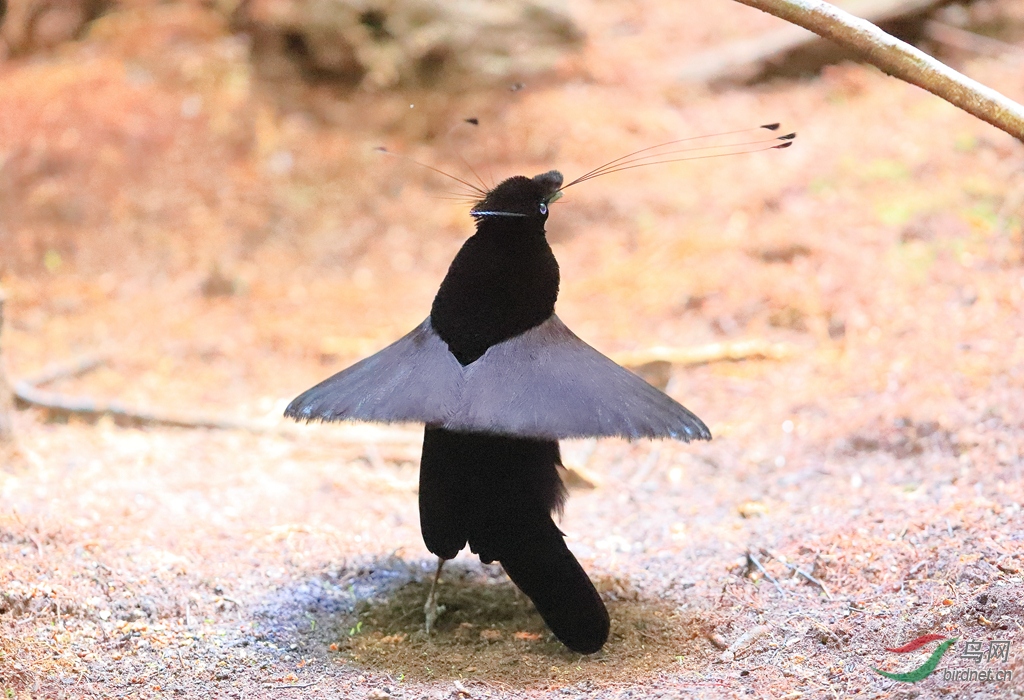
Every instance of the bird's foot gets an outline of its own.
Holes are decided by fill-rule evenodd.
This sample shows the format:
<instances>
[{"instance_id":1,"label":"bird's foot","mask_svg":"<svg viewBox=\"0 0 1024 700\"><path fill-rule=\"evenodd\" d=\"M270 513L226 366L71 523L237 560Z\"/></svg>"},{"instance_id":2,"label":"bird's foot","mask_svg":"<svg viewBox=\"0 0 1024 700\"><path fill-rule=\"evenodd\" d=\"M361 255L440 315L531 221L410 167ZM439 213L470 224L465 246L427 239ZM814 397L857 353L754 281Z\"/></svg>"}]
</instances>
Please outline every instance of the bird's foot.
<instances>
[{"instance_id":1,"label":"bird's foot","mask_svg":"<svg viewBox=\"0 0 1024 700\"><path fill-rule=\"evenodd\" d=\"M442 605L437 605L435 598L430 597L424 607L425 615L425 626L426 634L429 636L436 621L446 610L446 606Z\"/></svg>"},{"instance_id":2,"label":"bird's foot","mask_svg":"<svg viewBox=\"0 0 1024 700\"><path fill-rule=\"evenodd\" d=\"M425 618L425 626L426 634L429 636L438 617L446 611L446 607L442 605L437 605L437 587L442 568L445 560L439 557L436 571L427 600L424 606Z\"/></svg>"}]
</instances>

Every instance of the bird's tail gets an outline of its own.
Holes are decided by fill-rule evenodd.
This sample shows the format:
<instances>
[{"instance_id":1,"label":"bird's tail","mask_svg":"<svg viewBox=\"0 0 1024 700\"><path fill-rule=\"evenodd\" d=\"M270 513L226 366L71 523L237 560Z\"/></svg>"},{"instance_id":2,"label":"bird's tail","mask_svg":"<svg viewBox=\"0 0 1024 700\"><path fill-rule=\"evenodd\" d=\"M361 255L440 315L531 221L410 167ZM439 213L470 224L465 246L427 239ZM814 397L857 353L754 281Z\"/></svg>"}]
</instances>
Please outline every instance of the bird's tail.
<instances>
[{"instance_id":1,"label":"bird's tail","mask_svg":"<svg viewBox=\"0 0 1024 700\"><path fill-rule=\"evenodd\" d=\"M548 516L548 527L540 528L530 539L519 542L502 553L499 561L513 582L531 599L548 626L559 640L572 650L584 654L593 653L601 649L608 637L610 625L609 615L598 593L586 573L566 545L562 534Z\"/></svg>"},{"instance_id":2,"label":"bird's tail","mask_svg":"<svg viewBox=\"0 0 1024 700\"><path fill-rule=\"evenodd\" d=\"M425 437L420 480L420 506L422 531L428 548L443 558L451 558L467 542L483 562L499 561L513 582L530 598L554 634L568 647L583 654L599 651L607 638L610 624L608 613L590 579L566 545L550 514L560 511L566 494L555 467L560 463L558 441L455 432L428 426Z\"/></svg>"}]
</instances>

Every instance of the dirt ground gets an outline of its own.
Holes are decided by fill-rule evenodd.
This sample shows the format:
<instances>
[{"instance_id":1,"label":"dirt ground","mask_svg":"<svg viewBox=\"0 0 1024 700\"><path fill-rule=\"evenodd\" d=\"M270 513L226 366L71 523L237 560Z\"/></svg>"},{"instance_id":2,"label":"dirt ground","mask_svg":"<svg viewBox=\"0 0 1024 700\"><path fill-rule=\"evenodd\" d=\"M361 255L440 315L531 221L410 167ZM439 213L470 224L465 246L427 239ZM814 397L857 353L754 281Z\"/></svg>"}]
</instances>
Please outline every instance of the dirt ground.
<instances>
[{"instance_id":1,"label":"dirt ground","mask_svg":"<svg viewBox=\"0 0 1024 700\"><path fill-rule=\"evenodd\" d=\"M315 84L283 99L252 75L245 45L213 10L185 3L103 17L82 40L0 65L0 282L9 296L4 342L6 368L16 380L92 352L107 358L96 371L52 385L52 390L165 411L246 419L269 426L265 432L132 427L17 411L15 445L0 454L0 686L8 697L611 698L998 698L1024 694L1024 421L1024 145L921 91L860 65L831 66L817 76L713 92L676 82L672 69L688 54L778 26L774 20L734 3L591 1L570 6L588 41L553 74L516 92L339 94ZM576 333L606 353L756 339L788 344L788 358L673 367L667 391L706 421L715 437L709 444L582 442L564 444L566 462L591 474L596 487L573 489L561 527L610 606L613 637L601 653L582 658L562 648L498 569L461 554L442 578L440 628L429 640L422 631L422 602L434 563L419 536L416 493L419 428L286 425L278 418L289 398L419 324L450 259L472 229L465 202L449 200L450 182L373 150L378 144L470 178L465 158L486 180L559 168L570 178L625 153L682 136L745 128L774 120L800 133L790 150L635 169L572 188L553 210L547 229L563 271L559 315ZM902 656L885 650L930 633L961 639L930 678L916 684L888 681L870 667L903 671L921 665L935 646ZM1020 101L1024 76L1012 57L947 56L958 68ZM1010 641L1008 661L960 657L966 642ZM1012 670L1012 681L945 681L943 669ZM1011 2L983 4L1012 15ZM451 128L473 115L481 126Z\"/></svg>"}]
</instances>

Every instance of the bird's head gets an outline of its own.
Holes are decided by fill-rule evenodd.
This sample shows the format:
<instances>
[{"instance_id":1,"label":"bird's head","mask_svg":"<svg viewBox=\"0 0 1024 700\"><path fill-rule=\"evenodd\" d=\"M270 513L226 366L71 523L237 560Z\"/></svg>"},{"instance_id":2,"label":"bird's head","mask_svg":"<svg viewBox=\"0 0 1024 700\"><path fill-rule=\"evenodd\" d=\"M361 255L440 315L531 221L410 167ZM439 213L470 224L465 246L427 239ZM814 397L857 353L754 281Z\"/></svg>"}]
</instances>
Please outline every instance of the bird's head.
<instances>
[{"instance_id":1,"label":"bird's head","mask_svg":"<svg viewBox=\"0 0 1024 700\"><path fill-rule=\"evenodd\" d=\"M472 216L479 221L488 219L513 218L534 218L544 220L548 214L548 205L560 198L563 175L555 169L532 177L515 176L505 180L486 193L484 197L475 204L471 211Z\"/></svg>"}]
</instances>

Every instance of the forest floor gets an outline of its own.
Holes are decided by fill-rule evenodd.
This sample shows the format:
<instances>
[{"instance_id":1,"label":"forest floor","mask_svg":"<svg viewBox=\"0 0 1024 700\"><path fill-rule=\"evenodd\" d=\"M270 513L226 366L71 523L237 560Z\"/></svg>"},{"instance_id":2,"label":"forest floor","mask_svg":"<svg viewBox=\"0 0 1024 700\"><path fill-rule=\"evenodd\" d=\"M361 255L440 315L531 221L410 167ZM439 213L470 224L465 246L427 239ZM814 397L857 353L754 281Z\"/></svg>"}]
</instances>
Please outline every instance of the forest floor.
<instances>
[{"instance_id":1,"label":"forest floor","mask_svg":"<svg viewBox=\"0 0 1024 700\"><path fill-rule=\"evenodd\" d=\"M175 4L146 16L118 20L49 54L0 63L1 283L9 297L4 335L5 366L16 380L92 352L106 359L96 370L48 388L163 411L240 418L267 426L265 432L136 427L16 412L16 444L0 455L0 685L9 697L705 698L993 698L1022 693L1024 670L1024 145L925 93L859 64L834 65L815 77L712 92L677 83L670 69L685 55L777 24L735 3L650 4L641 17L629 1L574 4L589 43L553 77L514 93L334 95L314 86L286 105L252 77L243 46L206 10ZM466 204L442 198L449 184L420 168L373 152L377 144L469 177L455 149L486 178L559 169L571 178L619 155L675 138L777 122L800 133L789 150L635 169L572 188L553 209L547 228L563 272L558 314L577 334L607 354L751 339L788 344L787 358L673 367L667 391L709 423L710 443L583 441L564 445L565 462L592 476L593 488L574 488L560 527L611 607L613 635L602 653L580 658L558 644L499 569L463 553L442 577L440 626L429 640L422 632L422 602L434 562L420 539L416 501L419 429L286 425L279 417L289 398L404 333L423 319L448 263L472 228ZM904 671L922 664L936 644L902 655L885 651L927 633L959 638L933 675L917 684L890 681L871 668ZM1020 67L1008 60L960 56L956 66L1018 100L1024 99ZM1012 671L1013 681L950 680L955 669ZM480 118L479 130L446 130L470 115ZM1006 660L988 657L1001 640L1011 644Z\"/></svg>"}]
</instances>

